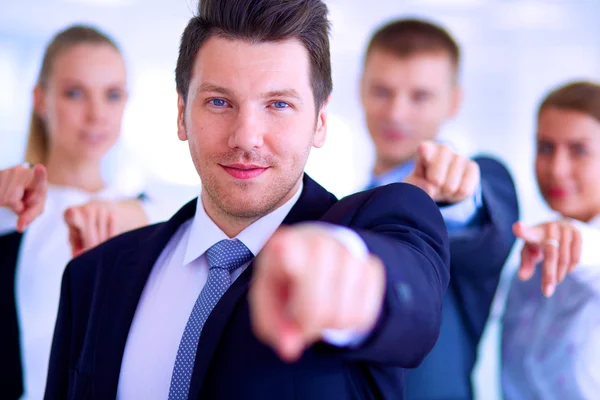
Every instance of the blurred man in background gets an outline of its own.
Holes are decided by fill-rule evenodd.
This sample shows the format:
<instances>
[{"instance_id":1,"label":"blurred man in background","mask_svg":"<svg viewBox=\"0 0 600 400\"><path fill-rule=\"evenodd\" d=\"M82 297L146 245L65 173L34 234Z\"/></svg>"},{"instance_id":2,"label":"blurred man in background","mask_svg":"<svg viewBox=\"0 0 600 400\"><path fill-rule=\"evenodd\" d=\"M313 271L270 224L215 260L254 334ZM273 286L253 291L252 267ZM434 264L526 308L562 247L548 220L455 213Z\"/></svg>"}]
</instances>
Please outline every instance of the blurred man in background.
<instances>
[{"instance_id":1,"label":"blurred man in background","mask_svg":"<svg viewBox=\"0 0 600 400\"><path fill-rule=\"evenodd\" d=\"M506 168L498 161L485 157L469 159L458 154L448 146L436 140L443 124L458 113L461 101L461 91L458 80L461 49L449 33L437 25L422 20L406 19L394 21L378 29L369 42L366 52L360 90L367 126L376 150L376 159L369 188L405 181L419 186L435 200L440 208L450 234L451 262L451 281L443 302L443 323L437 344L421 365L408 373L405 394L408 400L460 400L472 398L471 374L477 358L477 349L500 277L501 271L515 240L510 226L518 220L518 207L514 184Z\"/></svg>"}]
</instances>

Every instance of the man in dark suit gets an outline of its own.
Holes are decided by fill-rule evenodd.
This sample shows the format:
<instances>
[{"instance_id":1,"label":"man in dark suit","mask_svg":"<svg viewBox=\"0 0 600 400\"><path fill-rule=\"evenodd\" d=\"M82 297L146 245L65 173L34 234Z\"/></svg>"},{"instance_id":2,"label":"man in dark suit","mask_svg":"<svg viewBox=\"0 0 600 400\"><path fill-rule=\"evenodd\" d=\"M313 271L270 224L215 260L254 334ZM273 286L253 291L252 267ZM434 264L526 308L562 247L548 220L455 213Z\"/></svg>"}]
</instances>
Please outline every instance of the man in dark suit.
<instances>
[{"instance_id":1,"label":"man in dark suit","mask_svg":"<svg viewBox=\"0 0 600 400\"><path fill-rule=\"evenodd\" d=\"M368 129L376 149L376 159L370 188L397 182L409 182L422 188L438 203L449 232L451 256L451 280L443 301L443 320L439 340L420 366L407 374L405 395L408 400L464 400L473 398L471 376L477 357L478 348L504 264L515 241L511 227L518 219L518 208L514 184L506 168L496 160L486 157L467 159L437 139L441 126L458 112L461 96L458 78L460 51L454 39L442 28L427 21L409 19L390 22L376 31L367 48L361 85L361 97Z\"/></svg>"},{"instance_id":2,"label":"man in dark suit","mask_svg":"<svg viewBox=\"0 0 600 400\"><path fill-rule=\"evenodd\" d=\"M327 105L332 87L329 51L327 8L321 0L205 0L184 31L176 70L179 139L188 141L192 158L203 184L200 197L182 208L170 221L121 235L71 261L65 272L46 389L46 399L83 398L156 399L304 399L401 398L403 380L394 367L409 368L417 366L434 345L440 328L442 299L449 277L449 255L447 231L437 206L425 192L410 184L396 184L355 194L339 201L302 172L311 148L322 146L326 137Z\"/></svg>"}]
</instances>

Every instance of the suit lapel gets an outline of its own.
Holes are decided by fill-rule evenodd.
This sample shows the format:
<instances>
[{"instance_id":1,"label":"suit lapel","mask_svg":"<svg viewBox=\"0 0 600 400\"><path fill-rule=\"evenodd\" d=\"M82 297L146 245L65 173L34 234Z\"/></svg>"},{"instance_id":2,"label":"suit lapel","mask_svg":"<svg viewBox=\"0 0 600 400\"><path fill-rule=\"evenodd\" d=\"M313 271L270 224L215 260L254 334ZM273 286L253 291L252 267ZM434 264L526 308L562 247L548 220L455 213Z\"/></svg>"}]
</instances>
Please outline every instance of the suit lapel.
<instances>
[{"instance_id":1,"label":"suit lapel","mask_svg":"<svg viewBox=\"0 0 600 400\"><path fill-rule=\"evenodd\" d=\"M318 220L338 201L336 197L314 181L305 173L303 181L303 191L297 202L287 215L282 224L289 225L305 221L314 221Z\"/></svg>"},{"instance_id":2,"label":"suit lapel","mask_svg":"<svg viewBox=\"0 0 600 400\"><path fill-rule=\"evenodd\" d=\"M119 256L115 266L111 270L98 322L97 342L94 348L93 386L102 398L116 398L116 394L122 358L130 327L141 295L148 277L157 259L171 238L182 223L194 216L196 207L196 199L186 205L166 223L159 225L151 235L137 245L123 251Z\"/></svg>"},{"instance_id":3,"label":"suit lapel","mask_svg":"<svg viewBox=\"0 0 600 400\"><path fill-rule=\"evenodd\" d=\"M253 264L251 264L235 281L217 304L209 316L202 331L198 346L188 399L198 398L202 385L205 376L224 329L237 303L243 298L249 287L251 281ZM283 224L289 225L305 221L318 220L337 200L334 195L328 192L305 174L303 180L303 190L297 202L284 219Z\"/></svg>"}]
</instances>

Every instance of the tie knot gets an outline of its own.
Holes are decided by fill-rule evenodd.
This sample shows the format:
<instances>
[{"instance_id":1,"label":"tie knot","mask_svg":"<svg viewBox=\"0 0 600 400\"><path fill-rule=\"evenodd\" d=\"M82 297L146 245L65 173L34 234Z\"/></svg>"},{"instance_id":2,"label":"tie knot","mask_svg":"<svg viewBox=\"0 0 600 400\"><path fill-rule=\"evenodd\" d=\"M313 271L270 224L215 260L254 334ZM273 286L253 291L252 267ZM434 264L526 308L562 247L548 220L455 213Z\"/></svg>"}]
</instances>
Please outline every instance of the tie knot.
<instances>
[{"instance_id":1,"label":"tie knot","mask_svg":"<svg viewBox=\"0 0 600 400\"><path fill-rule=\"evenodd\" d=\"M231 273L233 271L248 262L253 258L253 254L242 242L237 239L230 240L226 239L218 242L207 250L207 257L210 269L217 268L224 269Z\"/></svg>"}]
</instances>

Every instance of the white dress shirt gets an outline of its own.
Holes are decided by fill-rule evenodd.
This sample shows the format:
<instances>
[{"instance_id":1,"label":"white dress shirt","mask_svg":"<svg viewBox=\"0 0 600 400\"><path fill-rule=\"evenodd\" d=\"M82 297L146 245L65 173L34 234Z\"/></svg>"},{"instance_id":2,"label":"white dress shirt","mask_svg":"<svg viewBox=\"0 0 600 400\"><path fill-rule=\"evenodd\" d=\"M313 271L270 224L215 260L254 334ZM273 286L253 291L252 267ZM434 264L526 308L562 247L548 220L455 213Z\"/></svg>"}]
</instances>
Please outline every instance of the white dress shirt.
<instances>
[{"instance_id":1,"label":"white dress shirt","mask_svg":"<svg viewBox=\"0 0 600 400\"><path fill-rule=\"evenodd\" d=\"M196 301L207 280L209 268L205 253L211 246L224 239L231 239L208 217L199 196L195 217L183 223L170 240L156 262L148 278L134 316L125 347L121 368L117 396L119 400L150 399L168 399L170 384L179 345L186 325ZM294 196L282 206L251 224L236 236L256 256L283 221L298 199L302 191L301 186ZM330 225L332 234L355 256L361 258L367 255L366 246L359 235L348 229ZM366 333L331 330L325 333L325 341L338 346L355 344L365 337ZM232 283L249 266L249 262L231 273Z\"/></svg>"},{"instance_id":2,"label":"white dress shirt","mask_svg":"<svg viewBox=\"0 0 600 400\"><path fill-rule=\"evenodd\" d=\"M70 207L84 204L94 199L115 200L135 197L134 193L124 193L122 189L111 186L97 193L91 193L69 187L49 185L43 213L32 222L23 234L17 261L15 283L17 315L19 320L24 389L22 400L42 400L44 393L50 352L59 302L62 276L66 266L71 259L71 252L68 236L68 229L63 218L64 211ZM9 209L0 207L0 236L16 230L17 216ZM152 213L153 218L168 217L160 214L160 208L153 204Z\"/></svg>"},{"instance_id":3,"label":"white dress shirt","mask_svg":"<svg viewBox=\"0 0 600 400\"><path fill-rule=\"evenodd\" d=\"M515 277L508 293L503 321L502 356L502 388L506 400L536 399L553 400L595 400L600 398L600 215L588 224L573 221L579 228L582 238L582 250L580 264L557 286L554 294L549 298L544 297L541 291L542 269L538 267L535 274L529 281L523 282Z\"/></svg>"}]
</instances>

